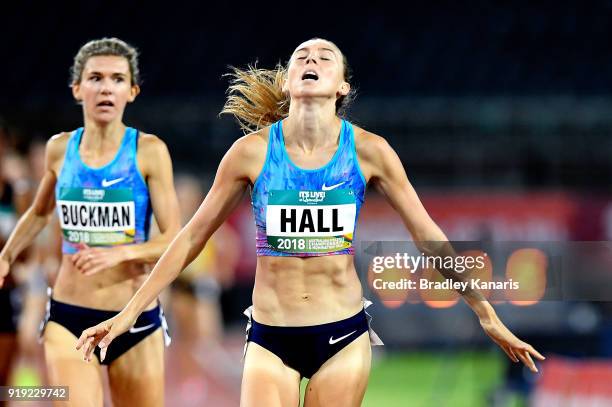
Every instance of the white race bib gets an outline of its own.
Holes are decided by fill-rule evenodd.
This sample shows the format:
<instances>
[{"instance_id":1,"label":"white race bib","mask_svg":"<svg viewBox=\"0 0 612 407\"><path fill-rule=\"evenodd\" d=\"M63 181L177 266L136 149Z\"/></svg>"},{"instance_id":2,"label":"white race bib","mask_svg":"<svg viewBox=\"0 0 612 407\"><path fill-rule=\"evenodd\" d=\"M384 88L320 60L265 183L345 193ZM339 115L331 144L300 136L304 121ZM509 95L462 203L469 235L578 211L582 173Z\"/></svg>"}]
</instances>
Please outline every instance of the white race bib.
<instances>
[{"instance_id":1,"label":"white race bib","mask_svg":"<svg viewBox=\"0 0 612 407\"><path fill-rule=\"evenodd\" d=\"M92 188L61 188L57 204L58 215L64 237L68 241L72 243L85 243L89 245L114 245L130 243L134 241L135 233L135 204L133 200L133 194L131 189L116 189L108 190Z\"/></svg>"},{"instance_id":2,"label":"white race bib","mask_svg":"<svg viewBox=\"0 0 612 407\"><path fill-rule=\"evenodd\" d=\"M266 213L266 231L268 243L275 249L279 251L294 253L324 253L338 251L351 247L355 224L356 208L356 203L353 191L348 189L338 189L329 191L307 191L273 190L269 192Z\"/></svg>"}]
</instances>

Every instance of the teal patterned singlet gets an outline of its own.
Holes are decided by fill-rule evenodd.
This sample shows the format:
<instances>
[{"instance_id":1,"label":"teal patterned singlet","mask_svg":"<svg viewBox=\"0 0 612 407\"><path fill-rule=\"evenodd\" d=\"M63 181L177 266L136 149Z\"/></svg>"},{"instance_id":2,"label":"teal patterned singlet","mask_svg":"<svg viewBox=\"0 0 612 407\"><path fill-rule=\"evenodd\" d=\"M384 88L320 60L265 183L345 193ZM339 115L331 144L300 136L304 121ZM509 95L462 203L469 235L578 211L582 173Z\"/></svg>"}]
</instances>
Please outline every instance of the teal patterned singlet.
<instances>
[{"instance_id":1,"label":"teal patterned singlet","mask_svg":"<svg viewBox=\"0 0 612 407\"><path fill-rule=\"evenodd\" d=\"M67 144L64 162L58 178L55 190L58 214L63 237L62 252L68 255L77 252L81 243L91 246L110 246L143 242L148 240L152 209L147 185L138 168L136 156L139 131L135 129L127 127L120 146L113 160L102 167L96 168L89 167L80 159L79 148L83 133L83 128L74 131Z\"/></svg>"},{"instance_id":2,"label":"teal patterned singlet","mask_svg":"<svg viewBox=\"0 0 612 407\"><path fill-rule=\"evenodd\" d=\"M282 129L282 121L273 124L270 129L265 164L253 187L252 194L252 205L256 226L256 251L258 256L295 256L299 257L354 254L353 241L360 209L364 201L366 183L358 163L355 146L353 125L343 119L337 151L326 165L316 169L304 169L297 166L292 162L286 151Z\"/></svg>"}]
</instances>

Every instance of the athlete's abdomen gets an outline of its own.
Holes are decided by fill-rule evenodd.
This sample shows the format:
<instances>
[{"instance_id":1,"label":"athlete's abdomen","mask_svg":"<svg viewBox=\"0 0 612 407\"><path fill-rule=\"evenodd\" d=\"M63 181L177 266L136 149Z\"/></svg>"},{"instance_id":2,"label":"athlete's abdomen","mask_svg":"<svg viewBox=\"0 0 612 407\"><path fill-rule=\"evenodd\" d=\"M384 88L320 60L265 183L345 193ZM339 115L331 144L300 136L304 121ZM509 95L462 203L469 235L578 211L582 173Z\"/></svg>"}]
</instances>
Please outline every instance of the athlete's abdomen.
<instances>
[{"instance_id":1,"label":"athlete's abdomen","mask_svg":"<svg viewBox=\"0 0 612 407\"><path fill-rule=\"evenodd\" d=\"M340 255L336 256L300 258L292 257L258 256L255 284L253 295L254 317L258 322L271 325L290 326L315 325L339 320L353 315L362 308L362 289L353 262L353 256Z\"/></svg>"},{"instance_id":2,"label":"athlete's abdomen","mask_svg":"<svg viewBox=\"0 0 612 407\"><path fill-rule=\"evenodd\" d=\"M124 307L144 281L147 275L148 267L142 264L130 263L123 263L92 275L84 275L72 264L71 255L64 255L53 290L53 298L59 301L80 306L98 309L120 311Z\"/></svg>"}]
</instances>

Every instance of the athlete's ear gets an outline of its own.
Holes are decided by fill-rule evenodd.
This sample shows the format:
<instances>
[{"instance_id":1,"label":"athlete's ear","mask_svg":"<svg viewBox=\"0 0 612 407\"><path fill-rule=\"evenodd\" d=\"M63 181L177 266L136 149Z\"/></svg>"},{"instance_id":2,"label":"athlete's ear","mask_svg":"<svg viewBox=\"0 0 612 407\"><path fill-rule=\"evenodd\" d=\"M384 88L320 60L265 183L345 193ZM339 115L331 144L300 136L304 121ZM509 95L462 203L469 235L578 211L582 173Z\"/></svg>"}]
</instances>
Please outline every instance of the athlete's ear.
<instances>
[{"instance_id":1,"label":"athlete's ear","mask_svg":"<svg viewBox=\"0 0 612 407\"><path fill-rule=\"evenodd\" d=\"M341 84L338 94L338 96L345 96L349 93L351 88L349 83L345 81Z\"/></svg>"},{"instance_id":2,"label":"athlete's ear","mask_svg":"<svg viewBox=\"0 0 612 407\"><path fill-rule=\"evenodd\" d=\"M137 85L132 85L130 91L130 95L128 98L128 102L133 102L140 92L140 87Z\"/></svg>"},{"instance_id":3,"label":"athlete's ear","mask_svg":"<svg viewBox=\"0 0 612 407\"><path fill-rule=\"evenodd\" d=\"M80 103L81 101L82 103L82 99L80 91L80 84L78 83L74 83L71 85L72 93L72 94L75 100Z\"/></svg>"}]
</instances>

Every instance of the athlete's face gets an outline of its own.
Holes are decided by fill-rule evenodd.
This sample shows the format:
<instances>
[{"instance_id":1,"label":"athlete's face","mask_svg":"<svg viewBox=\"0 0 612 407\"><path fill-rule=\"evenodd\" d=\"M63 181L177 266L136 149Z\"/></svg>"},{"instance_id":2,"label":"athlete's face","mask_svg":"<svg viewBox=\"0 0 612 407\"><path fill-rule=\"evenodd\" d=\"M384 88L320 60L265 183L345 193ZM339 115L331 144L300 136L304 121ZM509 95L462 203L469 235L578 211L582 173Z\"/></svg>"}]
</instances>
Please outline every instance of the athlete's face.
<instances>
[{"instance_id":1,"label":"athlete's face","mask_svg":"<svg viewBox=\"0 0 612 407\"><path fill-rule=\"evenodd\" d=\"M340 97L349 93L350 86L344 79L344 66L342 53L333 43L320 39L306 41L298 46L292 55L289 63L287 79L283 87L283 92L288 92L291 98L308 97L329 97L335 100Z\"/></svg>"},{"instance_id":2,"label":"athlete's face","mask_svg":"<svg viewBox=\"0 0 612 407\"><path fill-rule=\"evenodd\" d=\"M139 87L131 84L131 78L129 64L126 58L118 56L95 56L88 59L83 70L80 82L73 84L72 88L75 99L82 102L85 115L97 122L108 123L117 119L121 120L126 103L134 101L139 92Z\"/></svg>"}]
</instances>

